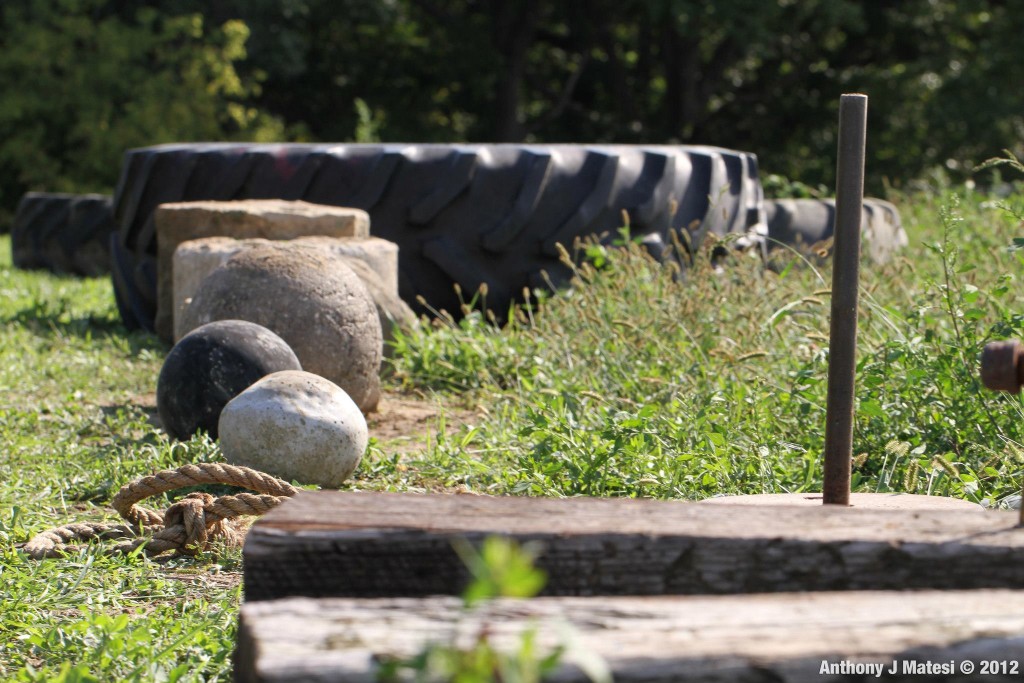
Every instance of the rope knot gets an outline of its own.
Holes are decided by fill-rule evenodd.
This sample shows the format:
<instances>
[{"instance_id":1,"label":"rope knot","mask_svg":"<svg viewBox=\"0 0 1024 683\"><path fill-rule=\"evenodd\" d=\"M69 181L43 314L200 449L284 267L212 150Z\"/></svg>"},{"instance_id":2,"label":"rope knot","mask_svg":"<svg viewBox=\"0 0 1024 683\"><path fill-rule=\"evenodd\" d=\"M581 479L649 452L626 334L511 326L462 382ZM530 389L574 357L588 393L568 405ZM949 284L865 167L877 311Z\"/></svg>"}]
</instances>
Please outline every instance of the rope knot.
<instances>
[{"instance_id":1,"label":"rope knot","mask_svg":"<svg viewBox=\"0 0 1024 683\"><path fill-rule=\"evenodd\" d=\"M206 518L207 511L212 509L215 498L209 493L194 492L169 506L164 515L164 527L168 528L180 525L184 528L185 537L180 552L185 554L194 555L207 547L211 537L224 536L224 521L212 514L210 522Z\"/></svg>"},{"instance_id":2,"label":"rope knot","mask_svg":"<svg viewBox=\"0 0 1024 683\"><path fill-rule=\"evenodd\" d=\"M141 545L150 556L172 551L193 556L208 548L211 540L221 538L229 545L240 545L244 534L233 527L228 521L242 515L261 515L295 493L296 489L289 484L266 474L244 467L212 463L184 465L176 470L165 470L126 485L117 494L111 504L129 524L125 525L94 523L66 525L37 535L23 546L27 553L36 559L57 556L76 547L68 543L73 539L115 538L128 540L114 547L115 552L128 552ZM142 499L177 488L203 484L226 484L256 491L261 495L243 493L217 498L207 493L195 492L170 505L164 514L135 505ZM147 531L153 534L148 539L144 535Z\"/></svg>"}]
</instances>

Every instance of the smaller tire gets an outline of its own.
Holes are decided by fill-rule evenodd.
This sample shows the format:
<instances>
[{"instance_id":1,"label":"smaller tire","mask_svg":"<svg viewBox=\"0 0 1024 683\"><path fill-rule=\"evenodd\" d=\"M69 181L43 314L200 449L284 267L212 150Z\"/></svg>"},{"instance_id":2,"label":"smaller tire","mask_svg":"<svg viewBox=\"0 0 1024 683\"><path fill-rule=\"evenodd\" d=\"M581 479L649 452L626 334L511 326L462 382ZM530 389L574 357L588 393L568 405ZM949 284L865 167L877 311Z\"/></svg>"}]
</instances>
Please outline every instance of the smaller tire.
<instances>
[{"instance_id":1,"label":"smaller tire","mask_svg":"<svg viewBox=\"0 0 1024 683\"><path fill-rule=\"evenodd\" d=\"M81 195L54 193L27 193L19 202L11 229L12 261L16 267L24 269L43 269L59 274L70 274L90 277L99 276L110 272L109 238L115 232L111 197L97 194Z\"/></svg>"},{"instance_id":2,"label":"smaller tire","mask_svg":"<svg viewBox=\"0 0 1024 683\"><path fill-rule=\"evenodd\" d=\"M834 199L780 199L765 201L769 243L770 249L783 245L808 248L831 239L834 233L836 212ZM908 238L903 228L898 208L888 201L866 197L863 201L862 223L863 251L874 263L883 263L891 259L894 253L908 244Z\"/></svg>"},{"instance_id":3,"label":"smaller tire","mask_svg":"<svg viewBox=\"0 0 1024 683\"><path fill-rule=\"evenodd\" d=\"M109 237L109 249L111 264L111 274L116 304L124 324L128 330L145 329L144 324L149 311L155 308L156 257L148 257L133 260L121 244L118 233L114 232ZM154 295L152 299L145 298L146 293ZM152 288L145 288L145 284L154 284Z\"/></svg>"}]
</instances>

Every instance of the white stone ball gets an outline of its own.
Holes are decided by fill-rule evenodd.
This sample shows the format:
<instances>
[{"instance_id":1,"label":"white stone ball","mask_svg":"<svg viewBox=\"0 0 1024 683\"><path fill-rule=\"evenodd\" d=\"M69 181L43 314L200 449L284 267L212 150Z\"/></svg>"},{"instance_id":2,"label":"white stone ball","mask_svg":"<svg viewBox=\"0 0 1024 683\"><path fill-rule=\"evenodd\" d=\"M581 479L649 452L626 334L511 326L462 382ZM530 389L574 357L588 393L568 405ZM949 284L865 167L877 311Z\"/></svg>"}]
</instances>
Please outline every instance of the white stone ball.
<instances>
[{"instance_id":1,"label":"white stone ball","mask_svg":"<svg viewBox=\"0 0 1024 683\"><path fill-rule=\"evenodd\" d=\"M344 390L323 377L305 371L283 371L267 375L234 398L223 408L218 425L221 450L229 463L250 467L287 480L336 489L349 477L359 464L368 444L368 427L360 409Z\"/></svg>"}]
</instances>

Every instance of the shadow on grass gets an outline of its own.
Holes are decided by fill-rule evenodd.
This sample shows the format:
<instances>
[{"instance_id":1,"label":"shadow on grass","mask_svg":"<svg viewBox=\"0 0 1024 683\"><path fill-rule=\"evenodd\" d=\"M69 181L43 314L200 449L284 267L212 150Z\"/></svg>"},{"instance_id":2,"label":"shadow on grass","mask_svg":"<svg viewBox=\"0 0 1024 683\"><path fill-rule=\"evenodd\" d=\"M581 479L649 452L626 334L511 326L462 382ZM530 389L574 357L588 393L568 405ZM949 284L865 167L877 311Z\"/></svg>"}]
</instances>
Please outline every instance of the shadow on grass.
<instances>
[{"instance_id":1,"label":"shadow on grass","mask_svg":"<svg viewBox=\"0 0 1024 683\"><path fill-rule=\"evenodd\" d=\"M170 348L153 333L128 330L119 318L112 316L72 316L64 310L55 309L46 304L34 303L2 319L4 325L19 325L37 336L47 338L64 338L73 337L83 339L104 340L118 338L124 340L127 344L130 355L134 356L145 350L165 352Z\"/></svg>"}]
</instances>

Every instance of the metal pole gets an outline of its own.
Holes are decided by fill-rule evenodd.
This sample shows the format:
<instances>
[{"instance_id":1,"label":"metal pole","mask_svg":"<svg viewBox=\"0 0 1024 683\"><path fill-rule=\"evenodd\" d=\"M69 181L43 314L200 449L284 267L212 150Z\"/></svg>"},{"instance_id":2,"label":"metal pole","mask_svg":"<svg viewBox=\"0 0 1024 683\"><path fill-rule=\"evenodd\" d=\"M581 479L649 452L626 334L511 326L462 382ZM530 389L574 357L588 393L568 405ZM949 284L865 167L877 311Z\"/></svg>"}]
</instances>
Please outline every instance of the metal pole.
<instances>
[{"instance_id":1,"label":"metal pole","mask_svg":"<svg viewBox=\"0 0 1024 683\"><path fill-rule=\"evenodd\" d=\"M825 443L823 501L827 505L849 505L852 452L860 246L866 142L867 96L860 94L843 94L840 102L837 171L836 214L834 234L828 386Z\"/></svg>"}]
</instances>

